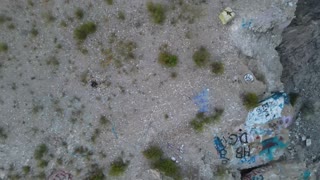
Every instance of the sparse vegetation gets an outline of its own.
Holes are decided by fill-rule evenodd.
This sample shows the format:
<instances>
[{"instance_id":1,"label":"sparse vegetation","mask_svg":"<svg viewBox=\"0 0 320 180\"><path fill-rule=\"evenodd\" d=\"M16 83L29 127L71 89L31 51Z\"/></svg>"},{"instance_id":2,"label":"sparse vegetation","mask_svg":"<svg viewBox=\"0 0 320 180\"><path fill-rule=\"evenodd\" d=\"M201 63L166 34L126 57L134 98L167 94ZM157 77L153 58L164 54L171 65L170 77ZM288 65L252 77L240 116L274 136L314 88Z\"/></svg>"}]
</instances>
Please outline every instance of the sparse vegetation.
<instances>
[{"instance_id":1,"label":"sparse vegetation","mask_svg":"<svg viewBox=\"0 0 320 180\"><path fill-rule=\"evenodd\" d=\"M121 176L126 170L128 166L128 163L124 163L122 159L119 159L111 163L111 167L109 171L109 175L112 176Z\"/></svg>"},{"instance_id":2,"label":"sparse vegetation","mask_svg":"<svg viewBox=\"0 0 320 180\"><path fill-rule=\"evenodd\" d=\"M218 123L220 121L224 111L224 109L218 108L216 108L214 114L209 116L207 116L203 113L197 113L196 117L190 121L190 124L193 129L197 132L202 132L206 124Z\"/></svg>"},{"instance_id":3,"label":"sparse vegetation","mask_svg":"<svg viewBox=\"0 0 320 180\"><path fill-rule=\"evenodd\" d=\"M55 67L58 67L60 64L58 60L55 56L53 56L49 58L46 63L47 65L51 65Z\"/></svg>"},{"instance_id":4,"label":"sparse vegetation","mask_svg":"<svg viewBox=\"0 0 320 180\"><path fill-rule=\"evenodd\" d=\"M80 41L84 41L87 37L87 36L96 32L96 26L94 22L87 22L83 24L78 27L74 30L74 36L76 39L76 40Z\"/></svg>"},{"instance_id":5,"label":"sparse vegetation","mask_svg":"<svg viewBox=\"0 0 320 180\"><path fill-rule=\"evenodd\" d=\"M212 73L219 75L223 74L224 72L224 64L221 62L213 62L211 65L211 69Z\"/></svg>"},{"instance_id":6,"label":"sparse vegetation","mask_svg":"<svg viewBox=\"0 0 320 180\"><path fill-rule=\"evenodd\" d=\"M13 19L4 15L0 15L0 25L6 22L6 21L10 21Z\"/></svg>"},{"instance_id":7,"label":"sparse vegetation","mask_svg":"<svg viewBox=\"0 0 320 180\"><path fill-rule=\"evenodd\" d=\"M36 27L33 27L30 32L32 36L32 37L36 37L39 33L37 29L34 28Z\"/></svg>"},{"instance_id":8,"label":"sparse vegetation","mask_svg":"<svg viewBox=\"0 0 320 180\"><path fill-rule=\"evenodd\" d=\"M162 24L165 20L166 18L165 14L165 10L164 5L163 5L159 3L148 2L147 5L147 9L149 12L154 23L158 24Z\"/></svg>"},{"instance_id":9,"label":"sparse vegetation","mask_svg":"<svg viewBox=\"0 0 320 180\"><path fill-rule=\"evenodd\" d=\"M94 144L96 141L96 140L100 134L100 130L99 129L95 129L95 130L92 136L91 135L91 140Z\"/></svg>"},{"instance_id":10,"label":"sparse vegetation","mask_svg":"<svg viewBox=\"0 0 320 180\"><path fill-rule=\"evenodd\" d=\"M46 144L40 144L40 146L39 144L35 150L34 154L34 158L37 160L41 160L46 153L48 152L48 148L47 148Z\"/></svg>"},{"instance_id":11,"label":"sparse vegetation","mask_svg":"<svg viewBox=\"0 0 320 180\"><path fill-rule=\"evenodd\" d=\"M7 52L8 50L8 45L6 43L0 42L0 52Z\"/></svg>"},{"instance_id":12,"label":"sparse vegetation","mask_svg":"<svg viewBox=\"0 0 320 180\"><path fill-rule=\"evenodd\" d=\"M104 180L105 178L105 176L102 169L98 168L99 169L96 169L92 172L90 174L88 178L88 180Z\"/></svg>"},{"instance_id":13,"label":"sparse vegetation","mask_svg":"<svg viewBox=\"0 0 320 180\"><path fill-rule=\"evenodd\" d=\"M149 159L150 160L158 160L162 157L163 153L163 152L160 147L156 146L150 146L150 147L142 152L145 158Z\"/></svg>"},{"instance_id":14,"label":"sparse vegetation","mask_svg":"<svg viewBox=\"0 0 320 180\"><path fill-rule=\"evenodd\" d=\"M51 23L55 21L56 19L52 14L51 12L47 12L43 14L43 18L45 19L46 23Z\"/></svg>"},{"instance_id":15,"label":"sparse vegetation","mask_svg":"<svg viewBox=\"0 0 320 180\"><path fill-rule=\"evenodd\" d=\"M75 11L75 17L80 20L81 19L83 19L84 13L84 12L81 8L77 8Z\"/></svg>"},{"instance_id":16,"label":"sparse vegetation","mask_svg":"<svg viewBox=\"0 0 320 180\"><path fill-rule=\"evenodd\" d=\"M113 5L113 0L105 0L105 2L109 5Z\"/></svg>"},{"instance_id":17,"label":"sparse vegetation","mask_svg":"<svg viewBox=\"0 0 320 180\"><path fill-rule=\"evenodd\" d=\"M289 92L290 103L293 107L295 105L298 98L299 98L299 94L297 93L291 92L290 94Z\"/></svg>"},{"instance_id":18,"label":"sparse vegetation","mask_svg":"<svg viewBox=\"0 0 320 180\"><path fill-rule=\"evenodd\" d=\"M258 106L259 104L259 99L257 95L255 93L249 92L250 93L246 93L243 97L243 105L249 110L250 110Z\"/></svg>"},{"instance_id":19,"label":"sparse vegetation","mask_svg":"<svg viewBox=\"0 0 320 180\"><path fill-rule=\"evenodd\" d=\"M158 58L158 62L162 65L168 67L175 67L177 65L178 61L178 57L175 55L171 54L167 52L160 52Z\"/></svg>"},{"instance_id":20,"label":"sparse vegetation","mask_svg":"<svg viewBox=\"0 0 320 180\"><path fill-rule=\"evenodd\" d=\"M175 179L180 179L180 170L176 163L170 159L165 158L157 161L153 164L154 168L159 170L159 171L163 173L167 176L169 176Z\"/></svg>"},{"instance_id":21,"label":"sparse vegetation","mask_svg":"<svg viewBox=\"0 0 320 180\"><path fill-rule=\"evenodd\" d=\"M23 166L22 168L23 172L25 175L29 173L31 169L30 166Z\"/></svg>"},{"instance_id":22,"label":"sparse vegetation","mask_svg":"<svg viewBox=\"0 0 320 180\"><path fill-rule=\"evenodd\" d=\"M106 118L107 117L102 115L100 118L100 124L103 125L109 125L110 123L110 121Z\"/></svg>"},{"instance_id":23,"label":"sparse vegetation","mask_svg":"<svg viewBox=\"0 0 320 180\"><path fill-rule=\"evenodd\" d=\"M3 127L0 127L0 139L6 139L7 138L7 134L5 132Z\"/></svg>"},{"instance_id":24,"label":"sparse vegetation","mask_svg":"<svg viewBox=\"0 0 320 180\"><path fill-rule=\"evenodd\" d=\"M118 19L123 20L125 20L125 15L123 11L119 11L118 14Z\"/></svg>"},{"instance_id":25,"label":"sparse vegetation","mask_svg":"<svg viewBox=\"0 0 320 180\"><path fill-rule=\"evenodd\" d=\"M66 21L63 20L60 22L60 26L63 27L67 27L67 25Z\"/></svg>"},{"instance_id":26,"label":"sparse vegetation","mask_svg":"<svg viewBox=\"0 0 320 180\"><path fill-rule=\"evenodd\" d=\"M48 165L48 161L44 160L40 159L42 160L39 160L37 166L40 168L44 168Z\"/></svg>"},{"instance_id":27,"label":"sparse vegetation","mask_svg":"<svg viewBox=\"0 0 320 180\"><path fill-rule=\"evenodd\" d=\"M78 146L80 147L76 147L74 150L74 153L77 154L81 155L82 156L87 156L87 157L92 155L93 154L88 148L83 146Z\"/></svg>"},{"instance_id":28,"label":"sparse vegetation","mask_svg":"<svg viewBox=\"0 0 320 180\"><path fill-rule=\"evenodd\" d=\"M205 66L208 62L210 57L210 54L205 47L200 47L199 50L196 51L193 56L193 59L195 63L198 67L201 67Z\"/></svg>"},{"instance_id":29,"label":"sparse vegetation","mask_svg":"<svg viewBox=\"0 0 320 180\"><path fill-rule=\"evenodd\" d=\"M10 24L6 27L10 30L11 30L15 29L15 25L12 23Z\"/></svg>"}]
</instances>

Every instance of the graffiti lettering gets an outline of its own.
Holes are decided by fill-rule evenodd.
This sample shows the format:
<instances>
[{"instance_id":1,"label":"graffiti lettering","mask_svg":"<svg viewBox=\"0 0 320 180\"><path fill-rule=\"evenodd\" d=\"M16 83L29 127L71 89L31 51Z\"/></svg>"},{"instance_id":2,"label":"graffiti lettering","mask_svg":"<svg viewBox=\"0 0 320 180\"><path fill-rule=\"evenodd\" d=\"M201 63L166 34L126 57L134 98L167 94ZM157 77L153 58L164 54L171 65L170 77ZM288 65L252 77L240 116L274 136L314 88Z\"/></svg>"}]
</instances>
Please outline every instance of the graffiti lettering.
<instances>
[{"instance_id":1,"label":"graffiti lettering","mask_svg":"<svg viewBox=\"0 0 320 180\"><path fill-rule=\"evenodd\" d=\"M248 143L248 140L247 133L245 132L243 133L242 134L238 136L239 135L233 134L229 135L228 140L229 138L228 144L233 145L235 145L237 142L238 140L238 138L241 144L246 143Z\"/></svg>"},{"instance_id":2,"label":"graffiti lettering","mask_svg":"<svg viewBox=\"0 0 320 180\"><path fill-rule=\"evenodd\" d=\"M221 159L223 159L222 162L222 164L224 164L228 163L229 159L226 157L227 151L226 152L225 147L222 143L221 139L218 137L214 137L214 145L216 149L219 154Z\"/></svg>"},{"instance_id":3,"label":"graffiti lettering","mask_svg":"<svg viewBox=\"0 0 320 180\"><path fill-rule=\"evenodd\" d=\"M242 147L238 147L236 150L236 158L239 158L240 159L245 157L249 157L250 155L250 146L240 146Z\"/></svg>"},{"instance_id":4,"label":"graffiti lettering","mask_svg":"<svg viewBox=\"0 0 320 180\"><path fill-rule=\"evenodd\" d=\"M254 176L250 179L253 180L264 180L264 177L261 175L257 175L255 176Z\"/></svg>"}]
</instances>

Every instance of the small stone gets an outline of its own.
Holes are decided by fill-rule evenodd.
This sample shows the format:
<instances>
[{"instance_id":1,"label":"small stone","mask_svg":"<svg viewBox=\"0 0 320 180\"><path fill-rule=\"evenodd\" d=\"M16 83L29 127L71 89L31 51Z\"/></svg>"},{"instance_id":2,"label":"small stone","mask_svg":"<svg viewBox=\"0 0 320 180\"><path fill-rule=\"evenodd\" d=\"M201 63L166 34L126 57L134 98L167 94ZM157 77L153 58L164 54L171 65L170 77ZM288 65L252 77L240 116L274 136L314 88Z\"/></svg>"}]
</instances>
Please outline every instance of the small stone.
<instances>
[{"instance_id":1,"label":"small stone","mask_svg":"<svg viewBox=\"0 0 320 180\"><path fill-rule=\"evenodd\" d=\"M311 146L311 139L306 139L306 146Z\"/></svg>"},{"instance_id":2,"label":"small stone","mask_svg":"<svg viewBox=\"0 0 320 180\"><path fill-rule=\"evenodd\" d=\"M306 136L304 134L302 137L302 141L305 141L306 140Z\"/></svg>"},{"instance_id":3,"label":"small stone","mask_svg":"<svg viewBox=\"0 0 320 180\"><path fill-rule=\"evenodd\" d=\"M176 161L176 158L175 157L171 157L171 159L172 161Z\"/></svg>"}]
</instances>

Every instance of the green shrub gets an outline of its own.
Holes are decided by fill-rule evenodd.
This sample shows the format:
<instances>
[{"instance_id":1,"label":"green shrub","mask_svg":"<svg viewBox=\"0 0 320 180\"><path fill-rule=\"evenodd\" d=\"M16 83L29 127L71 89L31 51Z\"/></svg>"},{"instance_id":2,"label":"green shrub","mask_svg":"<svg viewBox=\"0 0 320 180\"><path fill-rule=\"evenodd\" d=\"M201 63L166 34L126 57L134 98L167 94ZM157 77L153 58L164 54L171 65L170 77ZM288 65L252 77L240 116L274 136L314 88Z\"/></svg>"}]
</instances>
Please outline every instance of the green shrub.
<instances>
[{"instance_id":1,"label":"green shrub","mask_svg":"<svg viewBox=\"0 0 320 180\"><path fill-rule=\"evenodd\" d=\"M0 52L7 52L8 50L8 45L5 43L0 42Z\"/></svg>"},{"instance_id":2,"label":"green shrub","mask_svg":"<svg viewBox=\"0 0 320 180\"><path fill-rule=\"evenodd\" d=\"M45 19L46 23L51 23L55 21L56 19L52 14L51 12L47 12L43 14L43 18Z\"/></svg>"},{"instance_id":3,"label":"green shrub","mask_svg":"<svg viewBox=\"0 0 320 180\"><path fill-rule=\"evenodd\" d=\"M166 66L167 67L175 67L177 65L178 61L178 57L175 55L171 54L167 52L160 52L158 58L158 62L162 65Z\"/></svg>"},{"instance_id":4,"label":"green shrub","mask_svg":"<svg viewBox=\"0 0 320 180\"><path fill-rule=\"evenodd\" d=\"M154 23L158 24L162 24L165 20L166 18L165 13L165 9L163 5L159 3L148 2L147 5L147 10L148 10L150 14L152 19L153 19Z\"/></svg>"},{"instance_id":5,"label":"green shrub","mask_svg":"<svg viewBox=\"0 0 320 180\"><path fill-rule=\"evenodd\" d=\"M63 20L60 22L60 26L63 27L67 27L67 25L66 21Z\"/></svg>"},{"instance_id":6,"label":"green shrub","mask_svg":"<svg viewBox=\"0 0 320 180\"><path fill-rule=\"evenodd\" d=\"M193 119L190 123L191 127L197 132L202 132L204 127L205 123L199 120L195 119Z\"/></svg>"},{"instance_id":7,"label":"green shrub","mask_svg":"<svg viewBox=\"0 0 320 180\"><path fill-rule=\"evenodd\" d=\"M29 173L31 168L29 167L31 166L23 166L22 169L24 174L28 174Z\"/></svg>"},{"instance_id":8,"label":"green shrub","mask_svg":"<svg viewBox=\"0 0 320 180\"><path fill-rule=\"evenodd\" d=\"M117 160L111 163L111 167L109 171L109 175L112 176L121 176L126 170L128 166L128 164L123 162L123 161L124 160L121 159Z\"/></svg>"},{"instance_id":9,"label":"green shrub","mask_svg":"<svg viewBox=\"0 0 320 180\"><path fill-rule=\"evenodd\" d=\"M105 2L109 5L113 5L113 0L105 0Z\"/></svg>"},{"instance_id":10,"label":"green shrub","mask_svg":"<svg viewBox=\"0 0 320 180\"><path fill-rule=\"evenodd\" d=\"M208 62L210 57L210 54L205 47L200 47L199 50L198 50L194 53L193 58L194 61L197 66L201 67L205 66Z\"/></svg>"},{"instance_id":11,"label":"green shrub","mask_svg":"<svg viewBox=\"0 0 320 180\"><path fill-rule=\"evenodd\" d=\"M175 179L180 179L180 170L178 166L177 166L175 162L170 159L162 159L158 161L157 161L154 163L153 164L154 168L159 170L159 171L163 173L167 176L173 177Z\"/></svg>"},{"instance_id":12,"label":"green shrub","mask_svg":"<svg viewBox=\"0 0 320 180\"><path fill-rule=\"evenodd\" d=\"M163 154L163 152L160 147L156 146L152 146L150 147L144 151L142 152L145 158L152 160L157 160L161 158Z\"/></svg>"},{"instance_id":13,"label":"green shrub","mask_svg":"<svg viewBox=\"0 0 320 180\"><path fill-rule=\"evenodd\" d=\"M110 124L110 122L106 117L102 115L100 118L100 124L102 125L106 125Z\"/></svg>"},{"instance_id":14,"label":"green shrub","mask_svg":"<svg viewBox=\"0 0 320 180\"><path fill-rule=\"evenodd\" d=\"M205 125L208 124L216 123L220 121L222 114L223 116L224 109L219 108L215 108L215 111L213 115L207 116L203 113L197 113L195 118L190 121L190 126L197 132L202 132L203 130Z\"/></svg>"},{"instance_id":15,"label":"green shrub","mask_svg":"<svg viewBox=\"0 0 320 180\"><path fill-rule=\"evenodd\" d=\"M6 27L11 30L15 29L15 25L11 23L12 24L10 24Z\"/></svg>"},{"instance_id":16,"label":"green shrub","mask_svg":"<svg viewBox=\"0 0 320 180\"><path fill-rule=\"evenodd\" d=\"M219 75L224 73L224 64L221 62L213 62L211 65L211 69L212 73Z\"/></svg>"},{"instance_id":17,"label":"green shrub","mask_svg":"<svg viewBox=\"0 0 320 180\"><path fill-rule=\"evenodd\" d=\"M94 22L87 22L83 24L78 27L74 30L74 37L79 41L84 41L90 33L91 34L92 34L96 32L96 26Z\"/></svg>"},{"instance_id":18,"label":"green shrub","mask_svg":"<svg viewBox=\"0 0 320 180\"><path fill-rule=\"evenodd\" d=\"M99 169L94 169L94 171L90 173L89 177L86 179L91 180L104 180L105 178L105 176L102 169L98 168Z\"/></svg>"},{"instance_id":19,"label":"green shrub","mask_svg":"<svg viewBox=\"0 0 320 180\"><path fill-rule=\"evenodd\" d=\"M75 12L75 15L77 19L83 19L84 13L84 12L81 8L77 8Z\"/></svg>"},{"instance_id":20,"label":"green shrub","mask_svg":"<svg viewBox=\"0 0 320 180\"><path fill-rule=\"evenodd\" d=\"M30 32L33 37L35 37L39 34L38 30L33 27Z\"/></svg>"},{"instance_id":21,"label":"green shrub","mask_svg":"<svg viewBox=\"0 0 320 180\"><path fill-rule=\"evenodd\" d=\"M39 144L35 150L34 154L34 158L37 160L39 160L48 152L48 148L47 148L46 144L40 144L40 146Z\"/></svg>"},{"instance_id":22,"label":"green shrub","mask_svg":"<svg viewBox=\"0 0 320 180\"><path fill-rule=\"evenodd\" d=\"M258 106L259 104L259 99L257 95L255 93L249 92L250 93L246 93L243 98L243 103L245 107L249 110L254 108Z\"/></svg>"},{"instance_id":23,"label":"green shrub","mask_svg":"<svg viewBox=\"0 0 320 180\"><path fill-rule=\"evenodd\" d=\"M48 165L48 161L44 160L39 160L37 166L40 168L44 168Z\"/></svg>"},{"instance_id":24,"label":"green shrub","mask_svg":"<svg viewBox=\"0 0 320 180\"><path fill-rule=\"evenodd\" d=\"M7 21L11 21L13 19L4 15L0 15L0 25Z\"/></svg>"},{"instance_id":25,"label":"green shrub","mask_svg":"<svg viewBox=\"0 0 320 180\"><path fill-rule=\"evenodd\" d=\"M7 138L7 134L5 132L3 127L0 127L0 139L6 139Z\"/></svg>"},{"instance_id":26,"label":"green shrub","mask_svg":"<svg viewBox=\"0 0 320 180\"><path fill-rule=\"evenodd\" d=\"M123 11L119 11L118 14L118 19L123 20L125 20L125 15Z\"/></svg>"},{"instance_id":27,"label":"green shrub","mask_svg":"<svg viewBox=\"0 0 320 180\"><path fill-rule=\"evenodd\" d=\"M296 93L291 92L290 94L289 92L290 103L293 107L294 106L296 102L299 97L299 95L300 94Z\"/></svg>"}]
</instances>

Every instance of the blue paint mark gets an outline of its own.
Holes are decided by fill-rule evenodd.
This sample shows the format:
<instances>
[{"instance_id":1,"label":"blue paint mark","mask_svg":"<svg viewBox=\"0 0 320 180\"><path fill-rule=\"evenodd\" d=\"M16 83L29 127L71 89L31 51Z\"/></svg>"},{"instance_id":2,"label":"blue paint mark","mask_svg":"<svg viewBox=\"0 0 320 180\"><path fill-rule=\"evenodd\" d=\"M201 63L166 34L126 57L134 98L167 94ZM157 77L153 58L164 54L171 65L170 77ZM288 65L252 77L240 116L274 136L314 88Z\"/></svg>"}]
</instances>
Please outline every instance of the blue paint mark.
<instances>
[{"instance_id":1,"label":"blue paint mark","mask_svg":"<svg viewBox=\"0 0 320 180\"><path fill-rule=\"evenodd\" d=\"M304 171L303 176L303 180L309 180L310 175L311 177L311 172L309 170L305 170L307 171Z\"/></svg>"},{"instance_id":2,"label":"blue paint mark","mask_svg":"<svg viewBox=\"0 0 320 180\"><path fill-rule=\"evenodd\" d=\"M241 23L242 28L251 28L252 27L252 23L253 19L251 19L248 21L246 21L243 17L242 21L242 25Z\"/></svg>"},{"instance_id":3,"label":"blue paint mark","mask_svg":"<svg viewBox=\"0 0 320 180\"><path fill-rule=\"evenodd\" d=\"M116 131L115 128L114 124L112 124L112 132L116 138L117 140L118 138L118 136Z\"/></svg>"},{"instance_id":4,"label":"blue paint mark","mask_svg":"<svg viewBox=\"0 0 320 180\"><path fill-rule=\"evenodd\" d=\"M198 106L199 110L197 111L200 112L204 113L209 111L209 89L204 89L204 90L199 93L199 94L194 97L193 98L194 103Z\"/></svg>"},{"instance_id":5,"label":"blue paint mark","mask_svg":"<svg viewBox=\"0 0 320 180\"><path fill-rule=\"evenodd\" d=\"M256 162L256 156L251 156L253 157L248 158L250 157L245 157L240 160L240 163L245 163L252 164Z\"/></svg>"},{"instance_id":6,"label":"blue paint mark","mask_svg":"<svg viewBox=\"0 0 320 180\"><path fill-rule=\"evenodd\" d=\"M264 154L267 156L270 161L273 160L273 154L276 149L281 149L286 147L286 143L285 145L282 141L280 141L278 137L272 137L274 138L270 138L265 140L261 142L262 144L262 149L259 154L261 155Z\"/></svg>"},{"instance_id":7,"label":"blue paint mark","mask_svg":"<svg viewBox=\"0 0 320 180\"><path fill-rule=\"evenodd\" d=\"M214 142L213 140L214 144L214 145L217 151L219 152L225 149L225 147L222 143L221 139L218 137L214 137Z\"/></svg>"},{"instance_id":8,"label":"blue paint mark","mask_svg":"<svg viewBox=\"0 0 320 180\"><path fill-rule=\"evenodd\" d=\"M284 99L285 104L289 104L290 102L289 97L286 93L282 92L277 92L273 93L273 95L269 98L273 98L274 100L278 100L278 99L283 97Z\"/></svg>"}]
</instances>

